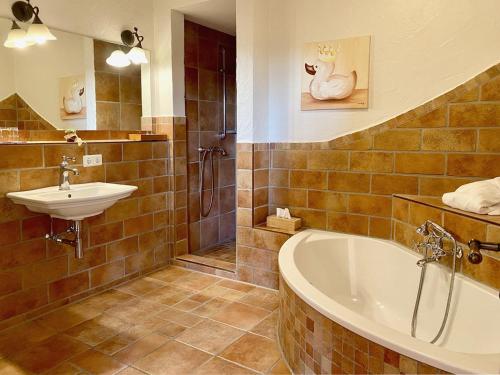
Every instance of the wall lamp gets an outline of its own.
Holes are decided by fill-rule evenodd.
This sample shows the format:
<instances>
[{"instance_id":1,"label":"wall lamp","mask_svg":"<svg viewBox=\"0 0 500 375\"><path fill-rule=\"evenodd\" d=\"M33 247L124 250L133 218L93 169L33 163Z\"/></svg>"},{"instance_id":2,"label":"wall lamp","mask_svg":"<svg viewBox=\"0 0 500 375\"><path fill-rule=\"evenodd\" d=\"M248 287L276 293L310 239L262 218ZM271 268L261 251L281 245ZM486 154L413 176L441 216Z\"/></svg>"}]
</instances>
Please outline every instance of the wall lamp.
<instances>
[{"instance_id":1,"label":"wall lamp","mask_svg":"<svg viewBox=\"0 0 500 375\"><path fill-rule=\"evenodd\" d=\"M4 45L6 48L23 48L35 44L43 44L47 41L57 39L50 31L48 27L42 22L39 16L39 7L31 5L30 0L24 1L16 1L12 6L12 12L15 18L20 22L28 23L33 19L32 23L28 28L27 32L21 28L15 20L12 21L12 26Z\"/></svg>"},{"instance_id":2,"label":"wall lamp","mask_svg":"<svg viewBox=\"0 0 500 375\"><path fill-rule=\"evenodd\" d=\"M128 30L122 31L121 36L122 43L126 46L130 48L129 52L125 53L121 48L114 51L112 53L107 59L106 61L109 65L120 68L129 66L132 63L136 65L143 64L147 64L148 60L145 52L142 46L142 43L145 37L138 34L138 28L134 26L134 31Z\"/></svg>"}]
</instances>

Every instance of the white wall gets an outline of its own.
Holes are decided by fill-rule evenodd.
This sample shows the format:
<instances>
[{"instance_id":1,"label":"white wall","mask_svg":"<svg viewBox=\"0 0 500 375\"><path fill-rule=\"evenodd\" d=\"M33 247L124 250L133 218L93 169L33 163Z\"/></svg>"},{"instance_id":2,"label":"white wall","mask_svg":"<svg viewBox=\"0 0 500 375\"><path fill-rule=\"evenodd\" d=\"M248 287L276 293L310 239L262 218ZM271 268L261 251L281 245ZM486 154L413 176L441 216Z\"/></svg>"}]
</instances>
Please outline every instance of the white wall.
<instances>
[{"instance_id":1,"label":"white wall","mask_svg":"<svg viewBox=\"0 0 500 375\"><path fill-rule=\"evenodd\" d=\"M3 46L0 46L0 102L15 93L15 77L12 73L14 70L14 56L11 49L3 48ZM0 31L0 38L3 35ZM4 24L0 20L0 25Z\"/></svg>"},{"instance_id":2,"label":"white wall","mask_svg":"<svg viewBox=\"0 0 500 375\"><path fill-rule=\"evenodd\" d=\"M413 108L455 87L500 61L500 23L497 18L500 13L500 0L416 0L408 1L386 0L257 0L238 0L238 6L260 8L260 16L247 22L253 16L237 11L238 64L251 65L240 60L253 56L253 69L246 69L245 74L254 74L252 87L249 77L238 77L238 96L247 100L253 96L253 116L246 113L243 108L238 108L238 142L283 141L295 142L328 140L372 126ZM364 35L372 35L370 94L369 110L347 110L300 112L300 101L302 62L302 47L305 42L343 38ZM268 92L268 105L260 104L261 94L255 99L251 92ZM267 41L260 40L256 45L248 42L249 37L255 41L260 29L266 32ZM267 54L257 54L256 50L265 50L261 43L267 43ZM268 69L255 69L258 64L267 64ZM263 121L258 114L267 113ZM261 129L268 128L268 137Z\"/></svg>"}]
</instances>

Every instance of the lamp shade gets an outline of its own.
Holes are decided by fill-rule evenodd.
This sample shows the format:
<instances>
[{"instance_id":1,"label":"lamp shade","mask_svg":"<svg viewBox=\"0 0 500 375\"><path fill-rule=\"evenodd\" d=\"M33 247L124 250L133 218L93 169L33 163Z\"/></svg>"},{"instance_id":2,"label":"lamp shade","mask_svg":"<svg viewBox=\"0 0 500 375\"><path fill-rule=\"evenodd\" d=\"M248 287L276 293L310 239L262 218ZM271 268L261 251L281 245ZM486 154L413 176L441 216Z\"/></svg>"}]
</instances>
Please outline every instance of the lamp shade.
<instances>
[{"instance_id":1,"label":"lamp shade","mask_svg":"<svg viewBox=\"0 0 500 375\"><path fill-rule=\"evenodd\" d=\"M145 52L142 48L138 47L133 47L128 53L127 55L131 62L137 65L140 64L147 64L148 62Z\"/></svg>"},{"instance_id":2,"label":"lamp shade","mask_svg":"<svg viewBox=\"0 0 500 375\"><path fill-rule=\"evenodd\" d=\"M116 67L120 68L129 66L130 64L130 60L126 54L121 50L116 50L112 52L112 53L106 60L107 64Z\"/></svg>"},{"instance_id":3,"label":"lamp shade","mask_svg":"<svg viewBox=\"0 0 500 375\"><path fill-rule=\"evenodd\" d=\"M5 42L4 41L4 46L8 48L24 48L30 45L35 44L27 39L25 30L21 29L17 23L13 21L12 27Z\"/></svg>"},{"instance_id":4,"label":"lamp shade","mask_svg":"<svg viewBox=\"0 0 500 375\"><path fill-rule=\"evenodd\" d=\"M48 27L42 23L34 23L29 26L26 38L29 41L38 44L42 44L48 41L57 39L50 31Z\"/></svg>"}]
</instances>

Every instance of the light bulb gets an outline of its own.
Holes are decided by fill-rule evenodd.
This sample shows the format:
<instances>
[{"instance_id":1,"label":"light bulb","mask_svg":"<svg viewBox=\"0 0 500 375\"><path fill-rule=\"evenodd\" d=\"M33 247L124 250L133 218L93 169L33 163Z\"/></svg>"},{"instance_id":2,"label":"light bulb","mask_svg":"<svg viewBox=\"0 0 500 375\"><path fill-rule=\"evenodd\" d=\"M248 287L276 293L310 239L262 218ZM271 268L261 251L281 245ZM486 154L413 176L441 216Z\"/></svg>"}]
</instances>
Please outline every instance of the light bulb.
<instances>
[{"instance_id":1,"label":"light bulb","mask_svg":"<svg viewBox=\"0 0 500 375\"><path fill-rule=\"evenodd\" d=\"M48 27L41 22L40 18L36 15L33 23L29 26L26 38L29 41L38 44L43 44L47 41L54 40L58 40L50 31Z\"/></svg>"},{"instance_id":2,"label":"light bulb","mask_svg":"<svg viewBox=\"0 0 500 375\"><path fill-rule=\"evenodd\" d=\"M131 62L137 65L140 64L147 64L148 62L145 52L142 48L138 47L133 47L128 53L127 55Z\"/></svg>"},{"instance_id":3,"label":"light bulb","mask_svg":"<svg viewBox=\"0 0 500 375\"><path fill-rule=\"evenodd\" d=\"M12 27L5 42L4 41L4 46L8 48L24 48L28 46L35 44L28 40L25 30L21 29L17 23L13 21Z\"/></svg>"},{"instance_id":4,"label":"light bulb","mask_svg":"<svg viewBox=\"0 0 500 375\"><path fill-rule=\"evenodd\" d=\"M112 53L106 60L107 64L118 68L126 67L130 65L130 60L125 53L121 50L116 50L112 52Z\"/></svg>"}]
</instances>

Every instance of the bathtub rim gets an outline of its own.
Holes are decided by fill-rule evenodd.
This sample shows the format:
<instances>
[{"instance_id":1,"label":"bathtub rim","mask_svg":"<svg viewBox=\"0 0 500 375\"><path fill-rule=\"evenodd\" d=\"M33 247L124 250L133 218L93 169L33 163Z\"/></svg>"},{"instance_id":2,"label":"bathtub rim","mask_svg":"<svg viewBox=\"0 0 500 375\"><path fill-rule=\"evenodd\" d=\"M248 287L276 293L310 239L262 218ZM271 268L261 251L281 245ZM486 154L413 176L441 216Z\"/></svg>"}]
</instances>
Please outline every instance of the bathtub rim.
<instances>
[{"instance_id":1,"label":"bathtub rim","mask_svg":"<svg viewBox=\"0 0 500 375\"><path fill-rule=\"evenodd\" d=\"M327 235L332 238L359 238L368 239L375 242L389 244L398 248L415 258L415 262L419 258L418 254L393 241L374 238L372 237L311 229L306 229L288 239L280 249L278 260L280 274L285 283L306 303L326 317L359 335L381 345L411 358L449 372L458 373L477 373L498 374L500 370L500 353L486 354L461 353L442 348L411 337L387 326L372 321L351 310L332 299L310 284L297 268L294 257L296 247L305 239L315 234ZM491 294L496 295L498 291L477 282L457 272L456 277Z\"/></svg>"}]
</instances>

